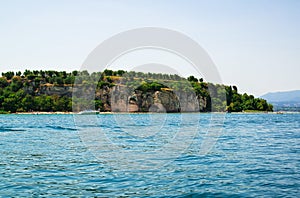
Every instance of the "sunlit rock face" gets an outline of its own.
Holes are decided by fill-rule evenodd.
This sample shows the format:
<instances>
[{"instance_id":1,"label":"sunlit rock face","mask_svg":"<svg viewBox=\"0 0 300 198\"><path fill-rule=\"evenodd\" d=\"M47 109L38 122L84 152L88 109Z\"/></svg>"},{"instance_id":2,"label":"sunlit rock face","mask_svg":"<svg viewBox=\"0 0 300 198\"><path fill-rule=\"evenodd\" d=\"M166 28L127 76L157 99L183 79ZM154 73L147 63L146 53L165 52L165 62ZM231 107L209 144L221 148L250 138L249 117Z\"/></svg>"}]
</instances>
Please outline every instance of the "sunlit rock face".
<instances>
[{"instance_id":1,"label":"sunlit rock face","mask_svg":"<svg viewBox=\"0 0 300 198\"><path fill-rule=\"evenodd\" d=\"M132 92L128 91L126 87L118 86L114 86L111 91L111 110L114 112L151 112L155 113L174 112L180 112L180 103L178 98L174 92L170 90L152 91L143 92L137 89Z\"/></svg>"}]
</instances>

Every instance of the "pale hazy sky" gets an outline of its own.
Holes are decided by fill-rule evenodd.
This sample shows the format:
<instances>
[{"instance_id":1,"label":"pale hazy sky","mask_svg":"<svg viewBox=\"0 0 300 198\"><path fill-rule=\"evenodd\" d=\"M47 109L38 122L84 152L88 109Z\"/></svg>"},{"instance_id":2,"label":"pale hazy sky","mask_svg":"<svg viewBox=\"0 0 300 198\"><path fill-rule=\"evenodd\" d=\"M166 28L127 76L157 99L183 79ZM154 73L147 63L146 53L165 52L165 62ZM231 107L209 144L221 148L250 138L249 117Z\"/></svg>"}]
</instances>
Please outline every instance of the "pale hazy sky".
<instances>
[{"instance_id":1,"label":"pale hazy sky","mask_svg":"<svg viewBox=\"0 0 300 198\"><path fill-rule=\"evenodd\" d=\"M91 51L104 40L116 34L133 28L148 27L158 27L167 28L181 32L198 42L208 53L215 63L224 83L238 86L240 92L245 92L259 96L267 92L290 90L300 89L300 1L294 0L209 0L205 1L161 0L109 0L105 1L99 0L53 0L49 1L43 0L38 1L28 0L24 1L18 0L0 0L0 72L11 70L15 71L29 69L46 70L50 69L71 71L79 68Z\"/></svg>"}]
</instances>

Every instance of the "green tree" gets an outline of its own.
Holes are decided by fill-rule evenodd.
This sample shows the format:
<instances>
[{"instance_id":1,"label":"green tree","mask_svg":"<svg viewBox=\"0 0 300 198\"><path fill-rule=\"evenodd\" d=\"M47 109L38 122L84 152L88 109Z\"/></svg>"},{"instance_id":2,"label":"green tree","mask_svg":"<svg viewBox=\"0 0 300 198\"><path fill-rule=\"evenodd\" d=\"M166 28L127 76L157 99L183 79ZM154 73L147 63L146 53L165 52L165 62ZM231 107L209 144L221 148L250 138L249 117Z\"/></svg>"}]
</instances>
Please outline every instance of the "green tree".
<instances>
[{"instance_id":1,"label":"green tree","mask_svg":"<svg viewBox=\"0 0 300 198\"><path fill-rule=\"evenodd\" d=\"M193 82L198 82L198 79L193 76L189 76L187 79L188 81Z\"/></svg>"},{"instance_id":2,"label":"green tree","mask_svg":"<svg viewBox=\"0 0 300 198\"><path fill-rule=\"evenodd\" d=\"M69 76L65 78L64 81L65 84L74 84L75 78L74 76Z\"/></svg>"},{"instance_id":3,"label":"green tree","mask_svg":"<svg viewBox=\"0 0 300 198\"><path fill-rule=\"evenodd\" d=\"M18 107L18 101L16 96L14 95L16 94L11 94L10 97L6 98L4 98L4 100L2 104L4 111L15 113L17 111Z\"/></svg>"},{"instance_id":4,"label":"green tree","mask_svg":"<svg viewBox=\"0 0 300 198\"><path fill-rule=\"evenodd\" d=\"M34 110L39 110L35 108L37 107L36 106L35 102L34 97L28 94L22 99L22 102L21 102L23 110L27 112Z\"/></svg>"},{"instance_id":5,"label":"green tree","mask_svg":"<svg viewBox=\"0 0 300 198\"><path fill-rule=\"evenodd\" d=\"M72 70L72 75L75 76L79 75L78 74L78 71L74 70L73 72Z\"/></svg>"},{"instance_id":6,"label":"green tree","mask_svg":"<svg viewBox=\"0 0 300 198\"><path fill-rule=\"evenodd\" d=\"M14 72L10 71L4 73L3 71L2 76L6 77L7 80L13 79L11 78L14 76Z\"/></svg>"},{"instance_id":7,"label":"green tree","mask_svg":"<svg viewBox=\"0 0 300 198\"><path fill-rule=\"evenodd\" d=\"M8 82L7 82L6 78L2 77L0 77L0 87L4 88L4 87L8 86Z\"/></svg>"},{"instance_id":8,"label":"green tree","mask_svg":"<svg viewBox=\"0 0 300 198\"><path fill-rule=\"evenodd\" d=\"M63 85L64 83L64 81L62 77L59 76L54 78L54 83L56 83L58 85Z\"/></svg>"},{"instance_id":9,"label":"green tree","mask_svg":"<svg viewBox=\"0 0 300 198\"><path fill-rule=\"evenodd\" d=\"M124 73L127 73L123 70L119 70L116 72L117 76L123 76Z\"/></svg>"},{"instance_id":10,"label":"green tree","mask_svg":"<svg viewBox=\"0 0 300 198\"><path fill-rule=\"evenodd\" d=\"M105 69L103 72L105 76L112 76L113 75L113 71L111 70Z\"/></svg>"}]
</instances>

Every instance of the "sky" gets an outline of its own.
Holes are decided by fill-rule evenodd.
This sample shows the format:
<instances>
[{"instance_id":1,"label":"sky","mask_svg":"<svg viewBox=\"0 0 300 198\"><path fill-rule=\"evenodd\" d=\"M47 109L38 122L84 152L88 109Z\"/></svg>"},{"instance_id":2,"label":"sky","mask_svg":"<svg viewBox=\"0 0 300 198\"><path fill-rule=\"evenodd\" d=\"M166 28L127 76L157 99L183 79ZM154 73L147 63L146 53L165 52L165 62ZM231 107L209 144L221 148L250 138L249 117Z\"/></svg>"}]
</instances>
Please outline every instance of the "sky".
<instances>
[{"instance_id":1,"label":"sky","mask_svg":"<svg viewBox=\"0 0 300 198\"><path fill-rule=\"evenodd\" d=\"M63 70L70 71L79 69L90 53L102 42L119 33L136 28L149 27L167 28L182 33L197 42L208 54L215 64L223 83L229 85L236 85L242 93L246 92L256 96L260 96L268 92L295 90L300 90L300 0L209 0L205 1L197 0L109 0L54 0L50 1L42 0L28 0L24 1L18 0L0 0L0 72L30 69L35 70Z\"/></svg>"}]
</instances>

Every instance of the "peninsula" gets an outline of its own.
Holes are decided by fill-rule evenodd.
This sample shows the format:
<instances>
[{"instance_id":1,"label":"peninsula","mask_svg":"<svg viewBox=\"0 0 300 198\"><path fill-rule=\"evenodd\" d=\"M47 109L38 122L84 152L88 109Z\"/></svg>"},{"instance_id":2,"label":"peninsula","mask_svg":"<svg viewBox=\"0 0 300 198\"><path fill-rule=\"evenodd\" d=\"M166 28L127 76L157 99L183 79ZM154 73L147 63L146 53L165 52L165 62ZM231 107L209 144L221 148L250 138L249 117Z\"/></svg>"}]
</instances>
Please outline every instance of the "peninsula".
<instances>
[{"instance_id":1,"label":"peninsula","mask_svg":"<svg viewBox=\"0 0 300 198\"><path fill-rule=\"evenodd\" d=\"M80 111L83 107L86 109L94 109L104 112L193 112L197 111L202 112L225 112L260 111L273 111L273 106L264 99L256 98L252 95L238 93L238 88L235 86L222 85L205 82L202 78L198 79L193 76L186 78L181 77L175 74L147 73L119 70L118 71L106 70L102 72L95 72L90 74L88 71L74 71L72 72L60 71L25 70L24 72L3 72L0 78L0 113L31 112L65 112ZM81 94L86 95L95 95L93 101L83 98ZM83 89L85 93L81 93Z\"/></svg>"}]
</instances>

